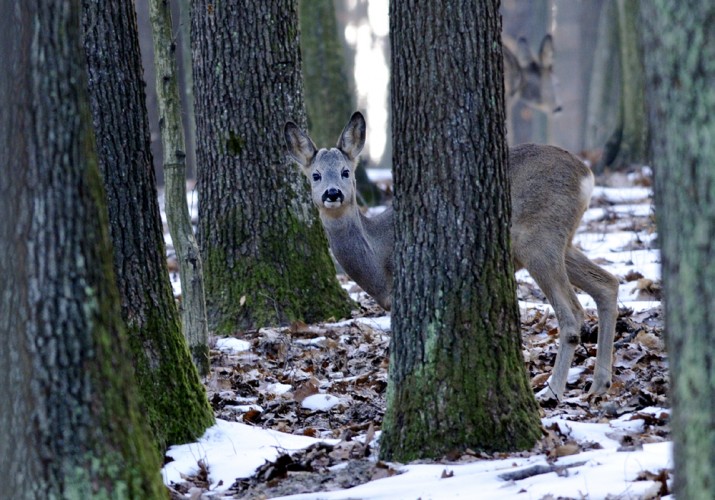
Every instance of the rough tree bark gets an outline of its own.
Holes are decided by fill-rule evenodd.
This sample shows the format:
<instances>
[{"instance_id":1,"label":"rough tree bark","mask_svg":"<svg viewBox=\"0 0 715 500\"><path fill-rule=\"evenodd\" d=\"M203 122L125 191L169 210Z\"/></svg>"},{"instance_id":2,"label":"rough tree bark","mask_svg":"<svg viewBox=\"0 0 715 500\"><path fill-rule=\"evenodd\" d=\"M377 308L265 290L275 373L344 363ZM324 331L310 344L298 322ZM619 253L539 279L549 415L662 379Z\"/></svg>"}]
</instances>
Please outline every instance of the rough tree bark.
<instances>
[{"instance_id":1,"label":"rough tree bark","mask_svg":"<svg viewBox=\"0 0 715 500\"><path fill-rule=\"evenodd\" d=\"M131 0L116 0L109 3L99 0L83 0L84 43L88 66L90 103L97 140L98 155L108 201L111 234L114 247L114 266L122 304L122 314L128 329L133 360L147 415L160 446L195 440L213 421L213 414L188 352L168 275L164 240L152 160L134 4ZM186 204L185 189L181 199Z\"/></svg>"},{"instance_id":2,"label":"rough tree bark","mask_svg":"<svg viewBox=\"0 0 715 500\"><path fill-rule=\"evenodd\" d=\"M670 362L675 472L674 491L677 498L698 499L715 498L715 364L715 268L712 257L715 249L715 119L712 112L715 101L715 47L713 43L715 6L712 2L660 0L640 2L646 69L651 144L654 170L658 229L662 255L666 338Z\"/></svg>"},{"instance_id":3,"label":"rough tree bark","mask_svg":"<svg viewBox=\"0 0 715 500\"><path fill-rule=\"evenodd\" d=\"M350 313L350 301L335 279L335 270L328 253L326 239L299 168L287 159L282 136L283 124L289 119L305 126L296 5L294 0L274 0L253 3L249 10L226 1L196 0L192 6L192 35L197 128L198 187L200 204L199 239L206 272L206 295L209 326L221 334L297 320L314 321L344 317Z\"/></svg>"},{"instance_id":4,"label":"rough tree bark","mask_svg":"<svg viewBox=\"0 0 715 500\"><path fill-rule=\"evenodd\" d=\"M4 432L0 444L0 465L5 473L3 496L16 499L59 498L161 498L167 496L158 471L161 463L148 426L140 412L113 269L106 203L97 161L86 86L87 77L80 32L80 1L32 0L17 2L4 0L1 4L4 15L0 17L0 58L6 66L0 76L0 144L6 155L0 183L0 207L5 215L0 222L0 272L4 280L0 295L0 334L2 338L0 381L0 424Z\"/></svg>"},{"instance_id":5,"label":"rough tree bark","mask_svg":"<svg viewBox=\"0 0 715 500\"><path fill-rule=\"evenodd\" d=\"M395 172L395 288L387 412L383 425L380 454L384 458L404 461L422 457L437 457L456 449L509 450L531 448L539 436L538 408L528 382L521 351L519 318L509 243L510 202L506 172L507 153L504 124L503 68L500 36L501 26L497 0L464 1L443 3L392 2L390 7L392 58L392 101Z\"/></svg>"},{"instance_id":6,"label":"rough tree bark","mask_svg":"<svg viewBox=\"0 0 715 500\"><path fill-rule=\"evenodd\" d=\"M194 235L186 199L186 161L184 131L181 115L181 103L177 76L176 45L173 35L171 10L169 4L162 0L150 0L150 13L153 35L156 72L156 87L163 147L166 213L169 228L179 264L182 293L181 307L183 331L189 346L193 361L202 376L209 375L210 367L203 270L198 244Z\"/></svg>"}]
</instances>

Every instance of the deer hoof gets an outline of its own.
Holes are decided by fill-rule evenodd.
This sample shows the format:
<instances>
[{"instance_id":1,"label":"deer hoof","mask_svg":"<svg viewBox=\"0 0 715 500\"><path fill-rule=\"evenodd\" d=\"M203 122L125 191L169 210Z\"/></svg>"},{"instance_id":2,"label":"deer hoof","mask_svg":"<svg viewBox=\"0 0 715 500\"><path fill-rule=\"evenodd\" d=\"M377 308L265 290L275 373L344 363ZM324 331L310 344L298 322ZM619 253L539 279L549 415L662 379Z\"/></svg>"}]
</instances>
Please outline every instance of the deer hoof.
<instances>
[{"instance_id":1,"label":"deer hoof","mask_svg":"<svg viewBox=\"0 0 715 500\"><path fill-rule=\"evenodd\" d=\"M540 405L544 407L554 407L558 404L562 397L562 395L557 395L548 384L547 386L538 392L537 392L535 396Z\"/></svg>"},{"instance_id":2,"label":"deer hoof","mask_svg":"<svg viewBox=\"0 0 715 500\"><path fill-rule=\"evenodd\" d=\"M596 396L603 395L607 393L611 387L612 383L610 377L601 377L595 376L588 394L591 396Z\"/></svg>"}]
</instances>

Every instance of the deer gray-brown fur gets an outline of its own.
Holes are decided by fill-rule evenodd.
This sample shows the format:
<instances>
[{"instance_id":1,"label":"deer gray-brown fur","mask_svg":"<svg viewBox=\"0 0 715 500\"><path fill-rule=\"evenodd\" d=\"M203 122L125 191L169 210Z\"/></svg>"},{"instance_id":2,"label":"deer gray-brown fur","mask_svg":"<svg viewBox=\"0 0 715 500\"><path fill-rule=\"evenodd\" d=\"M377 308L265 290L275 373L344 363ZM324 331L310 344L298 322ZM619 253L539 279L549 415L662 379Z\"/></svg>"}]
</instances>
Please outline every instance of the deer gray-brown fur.
<instances>
[{"instance_id":1,"label":"deer gray-brown fur","mask_svg":"<svg viewBox=\"0 0 715 500\"><path fill-rule=\"evenodd\" d=\"M617 314L618 279L589 260L571 242L589 202L594 180L590 169L568 152L553 146L525 144L510 149L508 170L511 186L512 216L511 233L513 256L516 269L526 268L544 293L554 309L560 328L560 344L550 383L538 396L542 399L561 399L584 320L584 312L572 287L579 287L596 301L599 318L598 351L591 394L604 394L611 385L612 354ZM318 150L311 139L292 122L286 124L284 132L289 154L300 164L311 185L312 198L319 211L333 254L346 273L386 310L390 310L392 293L394 232L392 208L373 218L366 218L357 206L354 173L357 157L365 144L365 119L356 111L345 127L335 148Z\"/></svg>"}]
</instances>

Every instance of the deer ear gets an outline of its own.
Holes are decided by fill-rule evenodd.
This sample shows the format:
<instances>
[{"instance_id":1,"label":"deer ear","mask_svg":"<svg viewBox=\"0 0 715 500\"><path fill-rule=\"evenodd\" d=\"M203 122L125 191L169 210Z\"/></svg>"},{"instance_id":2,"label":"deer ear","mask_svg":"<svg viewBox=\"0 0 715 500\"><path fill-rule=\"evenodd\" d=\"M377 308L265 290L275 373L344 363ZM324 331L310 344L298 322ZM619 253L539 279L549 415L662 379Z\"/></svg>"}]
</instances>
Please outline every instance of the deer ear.
<instances>
[{"instance_id":1,"label":"deer ear","mask_svg":"<svg viewBox=\"0 0 715 500\"><path fill-rule=\"evenodd\" d=\"M360 153L364 147L366 134L366 124L363 115L359 112L355 112L350 119L343 130L337 144L338 149L348 156L349 159L354 160Z\"/></svg>"},{"instance_id":2,"label":"deer ear","mask_svg":"<svg viewBox=\"0 0 715 500\"><path fill-rule=\"evenodd\" d=\"M520 37L517 42L517 47L516 56L521 67L527 67L531 62L535 60L534 56L529 46L528 42L525 37Z\"/></svg>"},{"instance_id":3,"label":"deer ear","mask_svg":"<svg viewBox=\"0 0 715 500\"><path fill-rule=\"evenodd\" d=\"M304 167L308 167L315 156L317 149L310 137L303 132L295 123L288 121L284 128L284 137L290 156L301 165Z\"/></svg>"},{"instance_id":4,"label":"deer ear","mask_svg":"<svg viewBox=\"0 0 715 500\"><path fill-rule=\"evenodd\" d=\"M542 66L546 68L550 68L553 66L554 52L553 38L550 34L546 34L541 43L539 55L540 61Z\"/></svg>"}]
</instances>

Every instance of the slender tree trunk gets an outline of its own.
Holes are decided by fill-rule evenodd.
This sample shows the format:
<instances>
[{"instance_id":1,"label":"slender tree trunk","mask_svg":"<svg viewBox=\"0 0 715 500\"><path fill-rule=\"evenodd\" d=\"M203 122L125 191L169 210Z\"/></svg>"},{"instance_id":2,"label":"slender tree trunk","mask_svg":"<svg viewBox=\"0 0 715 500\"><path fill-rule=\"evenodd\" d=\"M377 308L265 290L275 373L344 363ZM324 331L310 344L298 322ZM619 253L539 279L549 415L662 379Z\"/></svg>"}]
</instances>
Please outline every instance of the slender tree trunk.
<instances>
[{"instance_id":1,"label":"slender tree trunk","mask_svg":"<svg viewBox=\"0 0 715 500\"><path fill-rule=\"evenodd\" d=\"M617 8L615 0L605 0L600 12L593 65L588 86L587 108L585 117L584 144L585 149L602 149L609 137L609 133L618 127L619 119L620 91L621 73L619 52L619 33ZM593 18L587 21L593 22Z\"/></svg>"},{"instance_id":2,"label":"slender tree trunk","mask_svg":"<svg viewBox=\"0 0 715 500\"><path fill-rule=\"evenodd\" d=\"M0 444L0 465L5 473L2 497L17 499L60 498L166 498L161 480L159 456L139 405L113 269L106 203L97 161L87 92L87 75L80 34L80 1L27 0L23 2L3 1L0 22L0 58L6 66L0 76L0 144L6 156L0 183L0 206L5 216L0 223L0 271L4 281L0 294L0 334L3 338L0 378L0 424L4 432Z\"/></svg>"},{"instance_id":3,"label":"slender tree trunk","mask_svg":"<svg viewBox=\"0 0 715 500\"><path fill-rule=\"evenodd\" d=\"M602 15L604 6L609 0L592 0L588 2L579 3L574 7L578 9L578 50L577 55L579 62L578 83L580 95L578 113L579 130L578 135L578 146L573 150L582 151L586 148L586 134L589 124L588 118L589 104L589 97L591 93L591 82L594 74L595 60L599 39Z\"/></svg>"},{"instance_id":4,"label":"slender tree trunk","mask_svg":"<svg viewBox=\"0 0 715 500\"><path fill-rule=\"evenodd\" d=\"M649 110L650 132L655 178L658 231L662 250L666 337L671 371L675 473L674 492L678 499L715 499L715 360L715 268L712 257L715 250L715 120L712 112L715 101L715 46L712 41L715 3L695 1L654 0L641 3Z\"/></svg>"},{"instance_id":5,"label":"slender tree trunk","mask_svg":"<svg viewBox=\"0 0 715 500\"><path fill-rule=\"evenodd\" d=\"M538 409L528 382L521 352L520 328L509 242L510 205L506 161L501 25L497 0L464 1L444 3L423 2L416 5L403 2L391 2L392 88L393 136L400 139L395 143L395 289L387 413L384 420L380 454L383 458L404 461L417 458L437 457L456 449L510 450L531 448L539 435Z\"/></svg>"},{"instance_id":6,"label":"slender tree trunk","mask_svg":"<svg viewBox=\"0 0 715 500\"><path fill-rule=\"evenodd\" d=\"M179 24L177 28L180 47L180 56L178 69L181 83L180 88L182 95L182 108L185 110L183 114L184 133L186 141L186 177L195 179L196 167L196 125L194 109L193 80L190 34L190 21L191 0L178 0L176 7L178 11Z\"/></svg>"},{"instance_id":7,"label":"slender tree trunk","mask_svg":"<svg viewBox=\"0 0 715 500\"><path fill-rule=\"evenodd\" d=\"M163 147L166 205L167 220L180 267L180 277L182 289L182 314L184 334L188 342L194 363L202 376L208 375L210 367L203 270L198 244L194 236L186 199L186 174L184 132L181 116L181 104L177 76L177 67L170 6L162 0L150 0L150 14L153 32L157 78L156 82Z\"/></svg>"},{"instance_id":8,"label":"slender tree trunk","mask_svg":"<svg viewBox=\"0 0 715 500\"><path fill-rule=\"evenodd\" d=\"M122 303L123 318L127 324L135 368L147 414L160 446L195 440L213 421L213 414L188 352L168 275L165 248L152 160L134 4L131 0L115 0L109 3L99 0L83 0L84 41L89 73L89 94L97 140L100 165L108 198L111 234L114 246L114 265Z\"/></svg>"},{"instance_id":9,"label":"slender tree trunk","mask_svg":"<svg viewBox=\"0 0 715 500\"><path fill-rule=\"evenodd\" d=\"M250 9L238 8L233 3L198 0L192 4L192 34L197 127L198 190L200 203L199 238L206 271L206 298L210 328L223 333L300 320L309 322L344 317L350 313L350 303L335 279L335 269L328 254L326 238L299 168L287 159L282 131L284 123L290 119L304 126L305 120L299 51L299 35L296 4L293 0L273 0L253 3Z\"/></svg>"}]
</instances>

